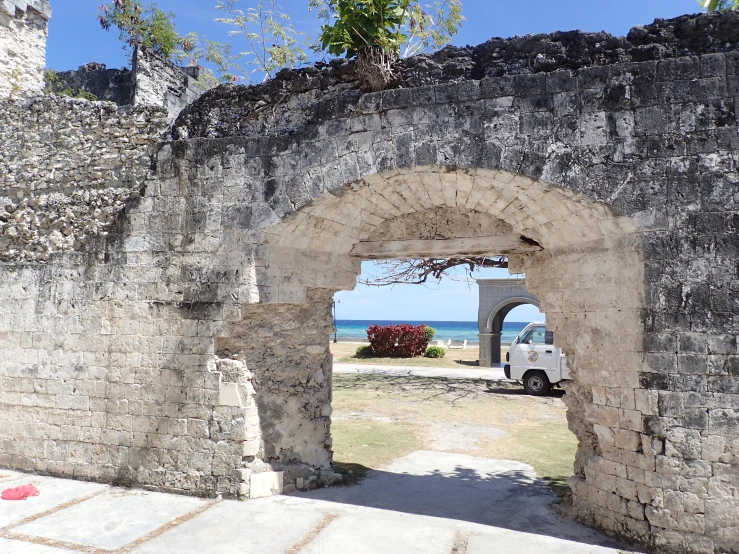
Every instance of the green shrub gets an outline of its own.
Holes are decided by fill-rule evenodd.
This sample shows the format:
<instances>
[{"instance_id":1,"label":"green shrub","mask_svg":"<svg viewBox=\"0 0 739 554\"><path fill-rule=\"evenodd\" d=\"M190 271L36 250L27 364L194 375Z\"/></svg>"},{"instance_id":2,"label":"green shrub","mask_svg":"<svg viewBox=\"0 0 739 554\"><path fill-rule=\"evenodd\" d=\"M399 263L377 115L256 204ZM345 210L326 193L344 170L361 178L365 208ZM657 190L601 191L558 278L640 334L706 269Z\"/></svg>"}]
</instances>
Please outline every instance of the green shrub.
<instances>
[{"instance_id":1,"label":"green shrub","mask_svg":"<svg viewBox=\"0 0 739 554\"><path fill-rule=\"evenodd\" d=\"M427 325L426 324L425 329L425 330L428 341L429 342L434 339L435 333L436 333L436 329Z\"/></svg>"},{"instance_id":2,"label":"green shrub","mask_svg":"<svg viewBox=\"0 0 739 554\"><path fill-rule=\"evenodd\" d=\"M373 350L371 345L365 345L358 347L356 351L355 357L372 357L374 354Z\"/></svg>"},{"instance_id":3,"label":"green shrub","mask_svg":"<svg viewBox=\"0 0 739 554\"><path fill-rule=\"evenodd\" d=\"M424 356L428 358L441 358L445 357L446 351L444 348L436 346L431 346L425 352Z\"/></svg>"}]
</instances>

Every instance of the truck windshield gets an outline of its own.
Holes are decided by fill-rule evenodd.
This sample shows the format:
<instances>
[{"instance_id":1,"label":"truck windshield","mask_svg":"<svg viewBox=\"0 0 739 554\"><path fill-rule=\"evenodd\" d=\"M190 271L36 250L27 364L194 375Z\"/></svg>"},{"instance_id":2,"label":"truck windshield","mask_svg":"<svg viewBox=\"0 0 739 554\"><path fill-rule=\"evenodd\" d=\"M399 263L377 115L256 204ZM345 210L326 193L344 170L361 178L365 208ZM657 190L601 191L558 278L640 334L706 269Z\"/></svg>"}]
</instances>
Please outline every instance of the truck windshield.
<instances>
[{"instance_id":1,"label":"truck windshield","mask_svg":"<svg viewBox=\"0 0 739 554\"><path fill-rule=\"evenodd\" d=\"M545 344L546 327L534 327L527 332L520 342L524 344Z\"/></svg>"}]
</instances>

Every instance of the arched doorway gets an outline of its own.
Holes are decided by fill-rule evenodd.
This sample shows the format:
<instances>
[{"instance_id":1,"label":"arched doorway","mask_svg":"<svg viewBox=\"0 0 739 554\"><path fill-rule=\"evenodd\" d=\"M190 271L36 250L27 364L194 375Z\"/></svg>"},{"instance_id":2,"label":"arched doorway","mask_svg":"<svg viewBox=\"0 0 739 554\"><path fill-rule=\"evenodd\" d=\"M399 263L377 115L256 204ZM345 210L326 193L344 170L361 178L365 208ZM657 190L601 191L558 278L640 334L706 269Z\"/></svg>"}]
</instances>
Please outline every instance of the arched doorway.
<instances>
[{"instance_id":1,"label":"arched doorway","mask_svg":"<svg viewBox=\"0 0 739 554\"><path fill-rule=\"evenodd\" d=\"M502 360L501 351L502 331L505 318L516 307L528 304L541 308L538 298L526 288L525 278L510 278L506 279L477 279L479 290L479 304L478 321L480 341L480 367L489 367L493 364L499 364Z\"/></svg>"},{"instance_id":2,"label":"arched doorway","mask_svg":"<svg viewBox=\"0 0 739 554\"><path fill-rule=\"evenodd\" d=\"M328 470L331 458L330 419L315 416L330 413L330 391L308 388L299 401L285 402L285 390L304 380L309 384L330 378L329 334L331 291L353 288L362 260L442 256L507 254L512 272L526 274L531 296L516 295L492 307L489 328L499 330L506 313L525 302L540 305L572 363L573 380L566 397L570 427L580 442L574 473L579 476L598 454L599 438L586 411L591 389L606 377L615 383L622 378L608 355L594 358L592 351L615 353L621 349L623 334L640 335L640 303L644 300L632 284L641 281L640 242L629 237L638 231L632 222L599 204L541 181L503 171L422 166L373 175L341 187L340 191L323 195L265 231L261 247L265 264L257 269L257 284L263 302L242 307L242 320L231 325L220 343L238 345L234 337L259 335L266 326L281 330L279 351L274 345L276 334L260 346L251 344L245 360L257 379L270 378L270 389L257 390L261 418L270 428L261 435L273 466L303 464ZM619 301L620 320L596 317L604 308L601 296L583 293L602 282ZM306 340L306 330L327 328L324 346ZM295 328L295 310L286 309L289 304L300 304L306 324ZM563 305L562 298L577 300ZM566 214L578 213L576 220Z\"/></svg>"},{"instance_id":3,"label":"arched doorway","mask_svg":"<svg viewBox=\"0 0 739 554\"><path fill-rule=\"evenodd\" d=\"M491 320L490 327L492 336L491 347L491 359L492 363L501 363L501 339L503 326L505 318L513 309L526 304L530 304L539 307L539 303L529 299L517 298L505 302L498 306L495 312L491 313Z\"/></svg>"}]
</instances>

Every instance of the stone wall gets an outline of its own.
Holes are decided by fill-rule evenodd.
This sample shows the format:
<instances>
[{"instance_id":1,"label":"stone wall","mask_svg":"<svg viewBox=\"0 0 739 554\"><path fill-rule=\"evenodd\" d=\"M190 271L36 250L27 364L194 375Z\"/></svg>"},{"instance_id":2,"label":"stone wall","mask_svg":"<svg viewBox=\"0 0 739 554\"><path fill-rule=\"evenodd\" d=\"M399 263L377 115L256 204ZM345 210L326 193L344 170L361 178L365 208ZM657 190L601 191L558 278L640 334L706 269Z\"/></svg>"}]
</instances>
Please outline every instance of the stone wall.
<instances>
[{"instance_id":1,"label":"stone wall","mask_svg":"<svg viewBox=\"0 0 739 554\"><path fill-rule=\"evenodd\" d=\"M217 80L206 70L198 66L190 67L178 67L144 47L136 48L133 54L133 70L108 70L104 65L92 63L81 66L77 71L50 72L51 79L44 80L46 44L48 21L51 16L51 8L48 0L0 0L0 98L21 98L41 94L44 90L48 93L71 91L70 96L77 96L82 90L93 95L99 100L114 102L119 105L152 106L166 109L171 119L175 118L185 106L197 99L207 90L217 84Z\"/></svg>"},{"instance_id":2,"label":"stone wall","mask_svg":"<svg viewBox=\"0 0 739 554\"><path fill-rule=\"evenodd\" d=\"M48 0L2 0L0 4L0 69L0 98L19 97L40 93L44 87L43 72L45 65L45 52L48 21L51 15L51 9Z\"/></svg>"},{"instance_id":3,"label":"stone wall","mask_svg":"<svg viewBox=\"0 0 739 554\"><path fill-rule=\"evenodd\" d=\"M46 84L49 92L59 93L65 90L71 91L73 96L82 91L92 94L99 100L110 101L120 105L150 106L161 107L167 110L172 120L188 105L200 97L203 93L217 84L217 79L207 70L199 66L179 67L146 48L139 47L134 50L132 70L126 69L107 69L104 64L91 63L81 66L77 70L54 72L52 80Z\"/></svg>"},{"instance_id":4,"label":"stone wall","mask_svg":"<svg viewBox=\"0 0 739 554\"><path fill-rule=\"evenodd\" d=\"M245 455L252 455L259 436L251 373L240 360L214 357L211 335L228 315L221 307L196 301L186 286L189 264L148 250L147 233L153 221L162 221L164 229L181 213L170 203L159 204L160 212L152 213L152 197L160 191L144 186L151 166L152 148L169 125L164 109L120 108L110 104L43 95L25 103L8 99L2 103L2 186L7 195L3 198L2 233L4 260L0 277L4 319L0 324L0 465L38 472L202 494L250 494L250 473L265 469L259 463L244 476L240 473ZM183 372L185 365L197 370Z\"/></svg>"},{"instance_id":5,"label":"stone wall","mask_svg":"<svg viewBox=\"0 0 739 554\"><path fill-rule=\"evenodd\" d=\"M162 110L142 108L119 108L109 103L93 103L79 99L42 95L30 100L4 100L0 102L0 182L0 256L3 261L46 261L52 253L60 251L81 251L86 244L114 224L123 208L139 195L150 168L150 150L168 126L167 114Z\"/></svg>"},{"instance_id":6,"label":"stone wall","mask_svg":"<svg viewBox=\"0 0 739 554\"><path fill-rule=\"evenodd\" d=\"M133 105L135 92L135 75L130 69L109 69L103 64L93 62L81 66L76 70L61 71L49 73L46 84L46 91L58 94L66 90L71 92L74 97L83 91L94 95L98 100L112 102L118 105Z\"/></svg>"},{"instance_id":7,"label":"stone wall","mask_svg":"<svg viewBox=\"0 0 739 554\"><path fill-rule=\"evenodd\" d=\"M177 67L169 61L144 48L137 48L133 60L133 70L135 81L134 105L156 106L165 108L173 120L185 107L196 100L207 90L217 84L217 79L206 70L198 66L188 67Z\"/></svg>"},{"instance_id":8,"label":"stone wall","mask_svg":"<svg viewBox=\"0 0 739 554\"><path fill-rule=\"evenodd\" d=\"M580 441L572 481L574 512L581 520L670 552L739 552L739 481L736 370L738 329L736 114L739 18L729 14L688 17L634 29L627 39L577 33L493 41L472 49L452 49L402 62L403 88L372 94L358 92L346 61L290 72L259 87L218 87L187 108L148 162L124 171L119 165L95 173L73 163L87 135L75 126L58 134L38 123L22 132L14 118L11 136L29 133L13 150L22 161L27 141L60 146L72 162L57 163L51 153L37 160L38 176L18 160L6 167L5 186L17 195L28 181L57 182L60 194L71 194L89 181L132 191L109 224L98 229L93 240L75 241L43 261L32 239L14 242L1 273L0 383L8 394L0 398L1 466L200 494L258 495L331 481L329 311L332 292L353 287L362 260L349 254L358 241L416 237L490 237L516 233L541 246L541 252L511 256L511 270L526 273L529 287L539 298L575 376L566 393L569 425ZM80 128L95 128L94 146L129 134L111 125L109 135L94 121L101 104L66 100L90 115ZM137 118L152 118L148 143L158 139L160 111L141 110ZM45 205L33 214L45 228ZM76 218L67 210L47 221ZM129 187L120 186L125 175L135 175ZM77 216L93 222L95 210Z\"/></svg>"},{"instance_id":9,"label":"stone wall","mask_svg":"<svg viewBox=\"0 0 739 554\"><path fill-rule=\"evenodd\" d=\"M347 254L353 244L372 236L371 227L430 210L439 203L493 214L544 246L544 253L512 258L513 269L526 272L532 292L538 295L577 376L567 393L571 428L580 442L573 487L575 514L583 520L670 551L731 552L739 549L735 413L736 303L736 164L736 15L684 18L633 30L628 40L575 34L497 41L469 50L452 50L413 63L429 68L428 85L363 95L356 90L343 62L304 72L287 72L263 87L216 89L185 111L175 124L173 136L186 139L169 146L165 160L208 168L201 177L179 173L178 181L201 191L217 182L229 223L247 227L245 238L260 242L258 227L267 228L264 261L257 260L256 280L262 302L305 303L312 288L343 289L352 279ZM625 214L638 234L607 233L608 215L584 217L588 210L553 201L555 191L589 199L610 213ZM549 51L559 52L558 64L580 69L524 71L524 65ZM484 176L481 167L537 180L512 187L510 177ZM599 43L603 49L597 60L584 60L584 46ZM561 218L567 230L558 231L551 218ZM406 82L416 78L403 66Z\"/></svg>"}]
</instances>

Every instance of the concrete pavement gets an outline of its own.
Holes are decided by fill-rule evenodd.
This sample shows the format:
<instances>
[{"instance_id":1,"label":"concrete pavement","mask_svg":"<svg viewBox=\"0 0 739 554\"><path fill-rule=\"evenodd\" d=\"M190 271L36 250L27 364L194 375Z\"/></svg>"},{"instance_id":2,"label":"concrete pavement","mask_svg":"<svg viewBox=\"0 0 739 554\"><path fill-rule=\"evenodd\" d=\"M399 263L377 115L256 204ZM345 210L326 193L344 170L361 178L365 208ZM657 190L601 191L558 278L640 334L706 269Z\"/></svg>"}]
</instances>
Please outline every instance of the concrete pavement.
<instances>
[{"instance_id":1,"label":"concrete pavement","mask_svg":"<svg viewBox=\"0 0 739 554\"><path fill-rule=\"evenodd\" d=\"M32 482L39 488L41 495L24 501L0 501L0 551L4 554L69 554L73 552L127 554L414 554L518 554L523 553L616 554L619 544L602 534L561 517L548 508L555 495L526 464L449 453L420 451L399 459L380 471L372 471L361 484L239 502L230 500L218 501L120 488L0 470L0 489L4 489Z\"/></svg>"}]
</instances>

